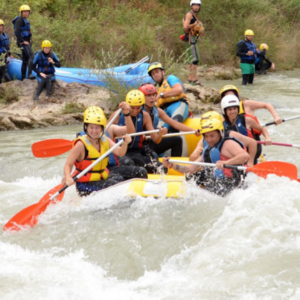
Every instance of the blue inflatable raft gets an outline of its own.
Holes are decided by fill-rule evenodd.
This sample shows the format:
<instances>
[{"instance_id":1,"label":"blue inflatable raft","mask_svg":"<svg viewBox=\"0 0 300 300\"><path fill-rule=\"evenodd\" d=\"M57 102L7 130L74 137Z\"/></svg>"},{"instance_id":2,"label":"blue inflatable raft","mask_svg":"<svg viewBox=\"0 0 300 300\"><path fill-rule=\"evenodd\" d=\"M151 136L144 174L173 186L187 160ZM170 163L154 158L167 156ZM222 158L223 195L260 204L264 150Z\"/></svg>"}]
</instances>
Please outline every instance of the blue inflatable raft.
<instances>
[{"instance_id":1,"label":"blue inflatable raft","mask_svg":"<svg viewBox=\"0 0 300 300\"><path fill-rule=\"evenodd\" d=\"M153 83L152 78L148 75L147 70L150 63L143 63L132 69L136 64L131 64L115 67L110 69L100 70L87 69L73 68L55 68L55 75L57 79L70 83L75 82L84 83L94 85L103 86L108 88L108 81L111 79L115 79L123 85L133 87L138 87L142 84L147 83ZM11 59L8 64L8 72L11 77L15 79L21 80L21 69L22 61L17 59ZM31 73L35 76L38 75L34 72Z\"/></svg>"}]
</instances>

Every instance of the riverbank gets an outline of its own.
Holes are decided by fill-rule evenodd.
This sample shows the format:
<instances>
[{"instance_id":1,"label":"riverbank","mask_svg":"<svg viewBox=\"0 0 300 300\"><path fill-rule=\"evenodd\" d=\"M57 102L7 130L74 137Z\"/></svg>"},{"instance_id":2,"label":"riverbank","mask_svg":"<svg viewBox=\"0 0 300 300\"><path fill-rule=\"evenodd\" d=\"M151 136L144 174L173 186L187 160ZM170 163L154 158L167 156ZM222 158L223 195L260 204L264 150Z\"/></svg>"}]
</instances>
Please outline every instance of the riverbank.
<instances>
[{"instance_id":1,"label":"riverbank","mask_svg":"<svg viewBox=\"0 0 300 300\"><path fill-rule=\"evenodd\" d=\"M37 80L27 80L21 81L15 80L15 81L4 83L0 85L0 96L7 103L0 103L0 131L42 128L52 126L58 126L74 124L82 122L82 113L88 106L95 105L100 106L108 117L116 108L118 104L111 100L111 93L106 89L86 84L72 83L66 83L60 80L54 82L51 98L45 100L45 89L40 96L40 100L32 101L37 87ZM184 84L189 98L191 111L196 115L211 109L219 109L220 96L217 89L205 86L194 86L190 84ZM200 79L210 80L219 79L233 79L240 76L240 70L230 67L213 67L201 66L198 71L198 75ZM121 98L118 103L122 101Z\"/></svg>"}]
</instances>

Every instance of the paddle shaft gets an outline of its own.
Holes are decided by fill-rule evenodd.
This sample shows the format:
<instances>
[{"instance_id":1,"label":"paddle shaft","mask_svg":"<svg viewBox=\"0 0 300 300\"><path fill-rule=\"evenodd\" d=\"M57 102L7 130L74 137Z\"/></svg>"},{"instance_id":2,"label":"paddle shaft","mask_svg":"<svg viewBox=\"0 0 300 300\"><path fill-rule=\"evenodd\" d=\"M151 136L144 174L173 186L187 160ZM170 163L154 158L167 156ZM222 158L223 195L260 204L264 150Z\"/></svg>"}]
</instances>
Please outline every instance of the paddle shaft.
<instances>
[{"instance_id":1,"label":"paddle shaft","mask_svg":"<svg viewBox=\"0 0 300 300\"><path fill-rule=\"evenodd\" d=\"M290 144L282 143L272 142L272 145L283 146L288 147L292 147L299 148L300 150L300 145ZM257 141L258 144L264 144L265 146L265 142L263 141Z\"/></svg>"},{"instance_id":2,"label":"paddle shaft","mask_svg":"<svg viewBox=\"0 0 300 300\"><path fill-rule=\"evenodd\" d=\"M162 136L162 138L174 137L177 136L186 135L195 134L195 131L187 131L189 132L184 132L170 133ZM148 139L152 138L150 136L146 136L147 140Z\"/></svg>"},{"instance_id":3,"label":"paddle shaft","mask_svg":"<svg viewBox=\"0 0 300 300\"><path fill-rule=\"evenodd\" d=\"M125 71L124 74L127 74L134 69L143 63L149 60L149 56L147 56L143 58L132 66Z\"/></svg>"},{"instance_id":4,"label":"paddle shaft","mask_svg":"<svg viewBox=\"0 0 300 300\"><path fill-rule=\"evenodd\" d=\"M125 141L122 139L106 152L101 156L93 163L80 173L74 177L73 178L74 181L78 180L80 178L84 175L97 164L111 153ZM56 193L49 199L52 200L55 198L62 192L70 186L66 185Z\"/></svg>"},{"instance_id":5,"label":"paddle shaft","mask_svg":"<svg viewBox=\"0 0 300 300\"><path fill-rule=\"evenodd\" d=\"M288 118L282 119L282 122L284 122L292 120L299 118L300 118L300 115L296 116ZM275 124L274 120L273 122L265 123L266 124L261 124L262 127L270 126L271 125L275 125Z\"/></svg>"},{"instance_id":6,"label":"paddle shaft","mask_svg":"<svg viewBox=\"0 0 300 300\"><path fill-rule=\"evenodd\" d=\"M104 131L105 133L111 125L112 125L115 120L120 114L122 112L122 108L120 108L115 114L108 124L107 125Z\"/></svg>"},{"instance_id":7,"label":"paddle shaft","mask_svg":"<svg viewBox=\"0 0 300 300\"><path fill-rule=\"evenodd\" d=\"M154 133L157 133L161 130L157 129L156 130L152 130L148 131L138 132L130 134L128 135L131 137L143 135ZM116 137L116 139L123 138L121 137Z\"/></svg>"}]
</instances>

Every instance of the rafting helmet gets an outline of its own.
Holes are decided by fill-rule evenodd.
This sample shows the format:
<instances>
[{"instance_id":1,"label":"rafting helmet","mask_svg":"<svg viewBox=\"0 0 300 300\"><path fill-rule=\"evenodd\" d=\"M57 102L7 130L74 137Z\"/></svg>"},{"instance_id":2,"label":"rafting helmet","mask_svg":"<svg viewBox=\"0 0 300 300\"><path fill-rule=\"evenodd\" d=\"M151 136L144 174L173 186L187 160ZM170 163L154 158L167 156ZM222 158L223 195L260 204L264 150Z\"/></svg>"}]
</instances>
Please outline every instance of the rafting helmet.
<instances>
[{"instance_id":1,"label":"rafting helmet","mask_svg":"<svg viewBox=\"0 0 300 300\"><path fill-rule=\"evenodd\" d=\"M254 33L251 29L247 29L244 33L245 36L254 36Z\"/></svg>"},{"instance_id":2,"label":"rafting helmet","mask_svg":"<svg viewBox=\"0 0 300 300\"><path fill-rule=\"evenodd\" d=\"M221 114L217 113L219 112L213 111L209 111L205 113L201 116L200 121L200 125L201 123L201 122L209 119L216 119L222 122L223 122L223 118L222 118Z\"/></svg>"},{"instance_id":3,"label":"rafting helmet","mask_svg":"<svg viewBox=\"0 0 300 300\"><path fill-rule=\"evenodd\" d=\"M84 126L84 130L86 133L87 129L87 124L92 124L101 125L103 128L103 130L106 126L107 121L103 111L100 107L94 106L90 106L92 107L87 108L84 113L84 120L83 118Z\"/></svg>"},{"instance_id":4,"label":"rafting helmet","mask_svg":"<svg viewBox=\"0 0 300 300\"><path fill-rule=\"evenodd\" d=\"M42 49L46 47L47 47L51 48L52 46L51 42L48 40L44 40L41 45L41 47Z\"/></svg>"},{"instance_id":5,"label":"rafting helmet","mask_svg":"<svg viewBox=\"0 0 300 300\"><path fill-rule=\"evenodd\" d=\"M152 77L151 75L151 71L157 68L162 69L160 70L165 70L163 66L160 62L154 62L150 64L148 68L148 74L151 78Z\"/></svg>"},{"instance_id":6,"label":"rafting helmet","mask_svg":"<svg viewBox=\"0 0 300 300\"><path fill-rule=\"evenodd\" d=\"M201 0L191 0L190 5L191 6L195 4L197 4L201 6L202 5Z\"/></svg>"},{"instance_id":7,"label":"rafting helmet","mask_svg":"<svg viewBox=\"0 0 300 300\"><path fill-rule=\"evenodd\" d=\"M259 49L262 50L266 49L267 51L269 48L269 47L266 43L262 43L261 45L260 43Z\"/></svg>"},{"instance_id":8,"label":"rafting helmet","mask_svg":"<svg viewBox=\"0 0 300 300\"><path fill-rule=\"evenodd\" d=\"M154 85L153 85L149 83L145 84L144 84L140 86L139 90L145 95L151 95L157 93L157 91Z\"/></svg>"},{"instance_id":9,"label":"rafting helmet","mask_svg":"<svg viewBox=\"0 0 300 300\"><path fill-rule=\"evenodd\" d=\"M31 10L29 6L24 4L25 5L20 6L19 10L22 14L22 11L29 11L30 13Z\"/></svg>"},{"instance_id":10,"label":"rafting helmet","mask_svg":"<svg viewBox=\"0 0 300 300\"><path fill-rule=\"evenodd\" d=\"M203 33L204 29L203 24L201 22L197 22L197 24L193 27L191 29L191 34L195 36L198 36Z\"/></svg>"},{"instance_id":11,"label":"rafting helmet","mask_svg":"<svg viewBox=\"0 0 300 300\"><path fill-rule=\"evenodd\" d=\"M204 134L212 131L217 130L220 132L222 138L224 138L224 129L223 122L218 119L212 118L208 119L204 119L201 121L200 122L200 128L201 134Z\"/></svg>"},{"instance_id":12,"label":"rafting helmet","mask_svg":"<svg viewBox=\"0 0 300 300\"><path fill-rule=\"evenodd\" d=\"M233 91L238 98L239 98L239 91L237 87L233 85L225 85L225 87L224 85L220 91L221 98L223 98L225 93L228 91Z\"/></svg>"},{"instance_id":13,"label":"rafting helmet","mask_svg":"<svg viewBox=\"0 0 300 300\"><path fill-rule=\"evenodd\" d=\"M4 25L4 22L1 18L0 21L0 25Z\"/></svg>"},{"instance_id":14,"label":"rafting helmet","mask_svg":"<svg viewBox=\"0 0 300 300\"><path fill-rule=\"evenodd\" d=\"M127 103L131 106L140 106L144 104L145 104L145 97L142 91L138 90L134 89L136 90L131 90L131 91L127 93L126 98L126 103Z\"/></svg>"},{"instance_id":15,"label":"rafting helmet","mask_svg":"<svg viewBox=\"0 0 300 300\"><path fill-rule=\"evenodd\" d=\"M226 114L225 112L227 108L232 107L238 107L238 113L240 110L240 102L238 98L234 95L226 95L221 101L221 106L223 114L223 115L227 115Z\"/></svg>"}]
</instances>

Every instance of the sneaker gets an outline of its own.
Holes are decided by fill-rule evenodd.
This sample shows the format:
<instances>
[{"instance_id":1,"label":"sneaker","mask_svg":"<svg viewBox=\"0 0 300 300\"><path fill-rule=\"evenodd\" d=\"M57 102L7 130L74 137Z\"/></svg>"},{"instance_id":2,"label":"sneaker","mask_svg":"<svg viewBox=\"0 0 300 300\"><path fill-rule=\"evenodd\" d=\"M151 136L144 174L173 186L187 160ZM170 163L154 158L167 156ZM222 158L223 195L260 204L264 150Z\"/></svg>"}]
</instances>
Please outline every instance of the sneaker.
<instances>
[{"instance_id":1,"label":"sneaker","mask_svg":"<svg viewBox=\"0 0 300 300\"><path fill-rule=\"evenodd\" d=\"M34 100L39 100L39 96L35 95L33 99Z\"/></svg>"},{"instance_id":2,"label":"sneaker","mask_svg":"<svg viewBox=\"0 0 300 300\"><path fill-rule=\"evenodd\" d=\"M30 75L29 74L28 79L32 80L36 79L36 77L32 75Z\"/></svg>"}]
</instances>

